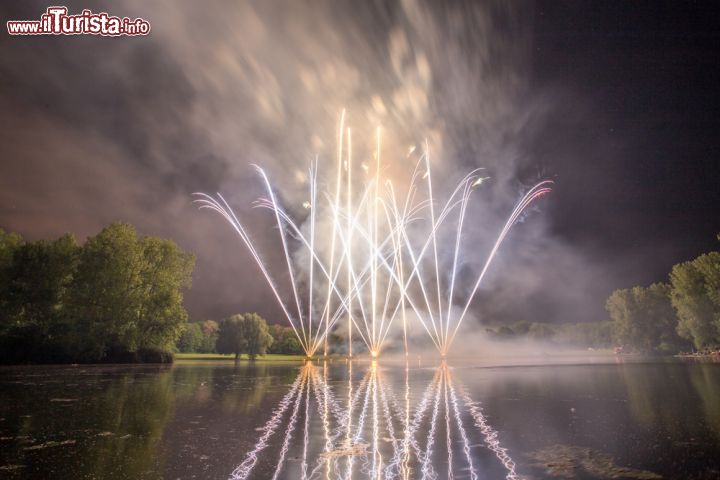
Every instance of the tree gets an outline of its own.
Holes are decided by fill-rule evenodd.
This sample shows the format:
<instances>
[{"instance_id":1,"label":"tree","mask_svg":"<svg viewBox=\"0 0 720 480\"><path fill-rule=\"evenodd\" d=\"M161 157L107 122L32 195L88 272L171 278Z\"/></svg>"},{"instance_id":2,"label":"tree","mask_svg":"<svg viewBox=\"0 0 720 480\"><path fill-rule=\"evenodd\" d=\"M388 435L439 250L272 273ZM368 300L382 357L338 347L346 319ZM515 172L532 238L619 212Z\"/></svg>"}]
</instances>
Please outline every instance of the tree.
<instances>
[{"instance_id":1,"label":"tree","mask_svg":"<svg viewBox=\"0 0 720 480\"><path fill-rule=\"evenodd\" d=\"M216 349L217 334L219 327L218 323L212 320L206 320L202 322L195 322L186 324L177 342L176 347L179 352L186 353L214 353Z\"/></svg>"},{"instance_id":2,"label":"tree","mask_svg":"<svg viewBox=\"0 0 720 480\"><path fill-rule=\"evenodd\" d=\"M555 342L580 346L598 348L611 346L612 342L612 321L603 321L601 322L587 322L559 325L557 334L552 338Z\"/></svg>"},{"instance_id":3,"label":"tree","mask_svg":"<svg viewBox=\"0 0 720 480\"><path fill-rule=\"evenodd\" d=\"M12 316L9 311L8 298L8 290L10 283L10 270L15 252L23 243L22 239L19 235L12 233L8 233L0 228L0 335L6 332L12 325Z\"/></svg>"},{"instance_id":4,"label":"tree","mask_svg":"<svg viewBox=\"0 0 720 480\"><path fill-rule=\"evenodd\" d=\"M203 344L204 336L202 330L201 325L197 323L187 323L185 326L177 342L177 350L184 353L191 353L198 352Z\"/></svg>"},{"instance_id":5,"label":"tree","mask_svg":"<svg viewBox=\"0 0 720 480\"><path fill-rule=\"evenodd\" d=\"M497 329L496 334L498 337L505 338L512 338L515 334L515 333L510 327L503 325Z\"/></svg>"},{"instance_id":6,"label":"tree","mask_svg":"<svg viewBox=\"0 0 720 480\"><path fill-rule=\"evenodd\" d=\"M169 350L181 332L183 326L187 321L187 313L183 305L182 290L191 286L191 276L195 261L194 256L182 251L174 242L156 237L144 237L140 242L143 258L139 289L142 294L138 316L138 348L158 348Z\"/></svg>"},{"instance_id":7,"label":"tree","mask_svg":"<svg viewBox=\"0 0 720 480\"><path fill-rule=\"evenodd\" d=\"M110 352L136 352L141 349L148 350L156 349L168 351L175 343L188 317L182 303L182 289L189 287L195 257L182 251L174 242L152 237L138 238L135 228L128 224L116 223L105 228L96 236L88 239L81 252L77 272L71 286L69 303L78 326L75 342L76 354L89 359L101 360Z\"/></svg>"},{"instance_id":8,"label":"tree","mask_svg":"<svg viewBox=\"0 0 720 480\"><path fill-rule=\"evenodd\" d=\"M613 333L615 338L619 343L631 346L642 352L650 352L657 349L662 345L677 345L679 340L675 331L677 320L670 299L670 286L663 283L655 283L646 288L637 286L630 289L616 290L611 294L606 303L606 308L613 322Z\"/></svg>"},{"instance_id":9,"label":"tree","mask_svg":"<svg viewBox=\"0 0 720 480\"><path fill-rule=\"evenodd\" d=\"M555 334L555 330L547 324L535 322L529 325L528 332L528 336L535 340L550 340Z\"/></svg>"},{"instance_id":10,"label":"tree","mask_svg":"<svg viewBox=\"0 0 720 480\"><path fill-rule=\"evenodd\" d=\"M288 355L301 355L305 353L297 337L293 333L292 335L288 334L284 336L281 346L281 353Z\"/></svg>"},{"instance_id":11,"label":"tree","mask_svg":"<svg viewBox=\"0 0 720 480\"><path fill-rule=\"evenodd\" d=\"M692 341L695 347L699 349L720 345L720 252L712 252L700 256L693 260L675 265L672 270L670 277L672 287L671 292L672 303L676 310L679 320L677 331L680 336Z\"/></svg>"},{"instance_id":12,"label":"tree","mask_svg":"<svg viewBox=\"0 0 720 480\"><path fill-rule=\"evenodd\" d=\"M23 244L22 238L18 235L14 233L8 233L0 228L0 334L10 323L10 315L7 309L8 290L10 282L10 270L16 250Z\"/></svg>"},{"instance_id":13,"label":"tree","mask_svg":"<svg viewBox=\"0 0 720 480\"><path fill-rule=\"evenodd\" d=\"M513 332L517 335L527 335L530 329L531 323L525 320L521 320L521 321L516 322L512 327Z\"/></svg>"},{"instance_id":14,"label":"tree","mask_svg":"<svg viewBox=\"0 0 720 480\"><path fill-rule=\"evenodd\" d=\"M256 313L247 313L242 315L236 314L222 321L218 332L217 349L218 353L231 354L235 354L236 360L239 358L240 354L246 353L252 361L259 355L264 355L267 351L268 347L273 344L273 337L270 335L266 321Z\"/></svg>"},{"instance_id":15,"label":"tree","mask_svg":"<svg viewBox=\"0 0 720 480\"><path fill-rule=\"evenodd\" d=\"M25 327L33 326L40 334L49 335L52 324L59 324L66 292L71 282L77 266L79 248L74 238L70 235L66 235L54 241L38 241L26 243L16 248L7 276L9 281L6 292L7 312L14 320L16 326Z\"/></svg>"},{"instance_id":16,"label":"tree","mask_svg":"<svg viewBox=\"0 0 720 480\"><path fill-rule=\"evenodd\" d=\"M216 335L218 331L219 327L218 321L210 320L204 320L201 324L203 335L207 336Z\"/></svg>"},{"instance_id":17,"label":"tree","mask_svg":"<svg viewBox=\"0 0 720 480\"><path fill-rule=\"evenodd\" d=\"M200 353L214 353L216 350L216 343L218 334L219 326L218 322L211 320L206 320L201 323L201 328L203 335L203 340L200 349Z\"/></svg>"},{"instance_id":18,"label":"tree","mask_svg":"<svg viewBox=\"0 0 720 480\"><path fill-rule=\"evenodd\" d=\"M302 348L292 328L291 327L274 324L269 326L270 333L273 338L273 342L269 349L270 353L278 354L299 355L303 353Z\"/></svg>"},{"instance_id":19,"label":"tree","mask_svg":"<svg viewBox=\"0 0 720 480\"><path fill-rule=\"evenodd\" d=\"M2 296L0 300L2 323L0 345L5 361L20 361L30 359L46 361L63 361L66 356L64 341L67 330L64 302L67 290L75 272L79 248L71 234L52 241L40 241L21 243L18 236L0 235L0 289Z\"/></svg>"},{"instance_id":20,"label":"tree","mask_svg":"<svg viewBox=\"0 0 720 480\"><path fill-rule=\"evenodd\" d=\"M238 313L220 322L216 347L217 352L223 354L235 354L237 360L240 354L244 352L246 347L242 332L241 322L243 321L243 316Z\"/></svg>"},{"instance_id":21,"label":"tree","mask_svg":"<svg viewBox=\"0 0 720 480\"><path fill-rule=\"evenodd\" d=\"M0 228L0 268L4 268L10 265L15 251L19 246L23 244L23 240L21 236L15 233L7 232Z\"/></svg>"},{"instance_id":22,"label":"tree","mask_svg":"<svg viewBox=\"0 0 720 480\"><path fill-rule=\"evenodd\" d=\"M244 314L243 330L243 334L246 344L246 352L250 358L254 360L257 355L263 355L267 352L267 348L272 344L273 340L272 336L268 333L268 327L266 321L256 313Z\"/></svg>"}]
</instances>

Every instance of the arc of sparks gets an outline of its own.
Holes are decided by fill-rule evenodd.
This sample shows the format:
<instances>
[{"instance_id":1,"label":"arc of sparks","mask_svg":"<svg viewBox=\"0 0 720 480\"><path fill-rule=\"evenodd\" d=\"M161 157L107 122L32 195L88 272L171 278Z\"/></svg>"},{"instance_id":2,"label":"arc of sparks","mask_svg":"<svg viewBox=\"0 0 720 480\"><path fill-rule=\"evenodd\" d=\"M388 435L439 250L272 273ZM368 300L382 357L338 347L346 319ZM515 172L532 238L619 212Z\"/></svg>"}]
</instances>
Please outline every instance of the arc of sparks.
<instances>
[{"instance_id":1,"label":"arc of sparks","mask_svg":"<svg viewBox=\"0 0 720 480\"><path fill-rule=\"evenodd\" d=\"M541 181L521 197L500 231L468 295L457 310L455 303L456 283L463 246L463 230L472 192L491 178L480 174L481 168L473 170L460 180L443 205L435 206L438 196L434 191L430 150L427 140L411 175L404 199L398 199L393 184L389 179L382 181L381 130L377 127L374 170L363 163L367 176L359 201L354 202L353 191L352 137L350 128L345 129L345 113L343 109L339 124L334 192L318 195L319 160L315 158L309 169L309 200L302 203L309 212L309 238L280 204L268 174L260 166L254 166L267 191L267 198L260 198L254 205L271 210L279 233L292 298L286 302L249 234L223 196L218 193L216 198L203 193L196 194L200 208L216 211L233 227L259 268L307 356L312 357L322 345L324 356L329 352L328 338L340 318L347 316L348 355L352 355L352 334L357 332L373 358L381 352L395 319L401 316L404 352L408 356L408 325L406 307L409 307L441 355L446 356L500 247L514 225L533 202L551 191L551 181ZM325 259L316 247L316 239L327 232L317 232L319 197L325 200L330 211L329 248ZM439 254L440 231L452 218L455 222L451 265L446 269ZM300 277L289 239L297 241L308 251L307 283ZM418 220L428 220L427 236L418 238L418 233L410 230L410 225ZM425 192L425 198L417 199L419 192ZM449 279L440 275L449 270ZM353 254L354 249L366 255Z\"/></svg>"}]
</instances>

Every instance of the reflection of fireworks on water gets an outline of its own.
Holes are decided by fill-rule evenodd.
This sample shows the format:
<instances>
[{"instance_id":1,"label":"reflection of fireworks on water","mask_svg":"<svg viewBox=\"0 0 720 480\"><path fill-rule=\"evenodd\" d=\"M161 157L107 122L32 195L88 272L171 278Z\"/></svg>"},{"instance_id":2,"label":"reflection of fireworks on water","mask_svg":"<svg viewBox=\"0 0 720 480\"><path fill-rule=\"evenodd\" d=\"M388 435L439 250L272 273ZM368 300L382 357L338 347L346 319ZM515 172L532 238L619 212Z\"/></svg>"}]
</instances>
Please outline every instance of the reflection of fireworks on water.
<instances>
[{"instance_id":1,"label":"reflection of fireworks on water","mask_svg":"<svg viewBox=\"0 0 720 480\"><path fill-rule=\"evenodd\" d=\"M446 355L494 257L511 228L531 203L551 190L549 181L543 181L533 187L520 199L498 235L467 297L459 302L457 298L456 280L462 249L463 227L472 192L490 178L480 176L480 169L473 170L459 182L440 209L434 189L428 144L419 153L412 149L405 160L416 163L402 198L391 180L382 176L380 128L377 132L373 166L360 164L365 175L353 175L351 131L344 128L344 112L339 129L334 191L318 194L318 160L313 162L309 171L309 200L303 202L304 210L309 210L306 231L281 205L266 172L261 167L256 167L269 195L256 201L255 206L271 210L278 228L292 295L291 302L286 302L246 229L223 197L198 194L197 203L221 214L233 227L256 262L306 354L311 357L324 345L323 353L328 353L327 338L339 322L346 317L348 326L348 353L352 355L352 334L356 331L373 358L379 354L396 318L401 317L405 350L407 356L407 307L411 310L440 353ZM451 265L444 265L439 252L440 233L453 230ZM295 244L307 257L301 266L293 257ZM363 187L353 196L353 186L359 176ZM327 223L319 223L318 213L326 208ZM318 239L330 243L318 249ZM447 281L440 273L450 271ZM418 233L422 226L426 227L424 233ZM306 275L298 274L301 267Z\"/></svg>"},{"instance_id":2,"label":"reflection of fireworks on water","mask_svg":"<svg viewBox=\"0 0 720 480\"><path fill-rule=\"evenodd\" d=\"M507 480L516 480L519 478L515 471L515 463L508 454L506 449L502 447L498 439L498 432L491 427L483 413L482 409L478 403L472 401L465 391L461 389L461 395L465 401L475 422L475 426L478 427L483 434L487 445L496 455L500 460L508 471Z\"/></svg>"},{"instance_id":3,"label":"reflection of fireworks on water","mask_svg":"<svg viewBox=\"0 0 720 480\"><path fill-rule=\"evenodd\" d=\"M260 429L263 433L252 451L248 452L247 456L244 462L233 471L232 478L247 478L254 467L258 460L258 454L268 446L268 441L273 435L280 425L284 414L293 403L293 399L300 386L304 379L304 375L300 374L289 391L282 400L279 405L275 410L270 420Z\"/></svg>"},{"instance_id":4,"label":"reflection of fireworks on water","mask_svg":"<svg viewBox=\"0 0 720 480\"><path fill-rule=\"evenodd\" d=\"M327 364L323 369L308 362L300 371L297 378L263 427L259 428L260 438L231 476L233 480L249 478L257 467L270 468L273 474L257 471L256 476L305 479L330 478L407 479L411 478L436 479L442 475L435 469L446 462L437 455L447 454L447 478L461 476L476 480L480 477L473 456L470 437L479 435L489 452L493 453L505 471L506 480L518 480L514 462L500 443L497 432L489 424L480 406L470 398L462 385L457 385L450 368L444 364L440 366L415 406L411 409L409 371L405 370L404 395L399 399L382 369L373 363L360 381L353 382L351 368L348 373L348 396L343 400L336 396L327 381ZM314 432L312 428L321 428L322 435ZM439 441L438 436L442 431L445 442ZM303 439L295 445L293 438ZM292 458L298 461L293 468Z\"/></svg>"}]
</instances>

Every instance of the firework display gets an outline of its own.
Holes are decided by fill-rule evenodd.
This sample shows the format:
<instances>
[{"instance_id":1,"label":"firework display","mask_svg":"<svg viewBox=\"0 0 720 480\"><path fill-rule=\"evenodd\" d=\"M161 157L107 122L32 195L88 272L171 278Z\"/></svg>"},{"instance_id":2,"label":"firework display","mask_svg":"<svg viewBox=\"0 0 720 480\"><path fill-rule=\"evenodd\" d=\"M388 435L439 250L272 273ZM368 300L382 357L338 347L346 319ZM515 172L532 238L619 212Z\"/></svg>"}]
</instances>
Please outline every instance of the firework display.
<instances>
[{"instance_id":1,"label":"firework display","mask_svg":"<svg viewBox=\"0 0 720 480\"><path fill-rule=\"evenodd\" d=\"M222 195L196 194L196 202L203 208L214 210L230 223L257 264L307 356L312 358L322 348L323 355L328 355L328 335L346 321L343 330L347 336L347 354L352 356L353 334L358 335L372 357L377 357L385 345L392 326L399 321L402 325L403 350L408 354L408 331L410 319L416 320L442 356L446 356L494 257L512 227L535 200L551 191L551 181L541 181L528 190L519 200L501 229L469 291L460 298L456 288L459 260L463 254L463 229L472 192L491 178L481 175L482 169L472 170L460 180L444 202L439 204L434 189L428 142L421 149L411 148L405 160L413 167L401 195L391 179L384 175L380 127L376 130L374 164L354 164L352 156L352 130L345 127L344 113L340 121L333 188L319 193L319 160L311 162L308 178L309 198L301 204L308 215L299 222L281 203L267 172L259 166L254 166L268 194L253 205L270 211L277 226L292 297L288 302L248 231ZM438 253L441 241L446 242L450 240L451 261L444 261Z\"/></svg>"}]
</instances>

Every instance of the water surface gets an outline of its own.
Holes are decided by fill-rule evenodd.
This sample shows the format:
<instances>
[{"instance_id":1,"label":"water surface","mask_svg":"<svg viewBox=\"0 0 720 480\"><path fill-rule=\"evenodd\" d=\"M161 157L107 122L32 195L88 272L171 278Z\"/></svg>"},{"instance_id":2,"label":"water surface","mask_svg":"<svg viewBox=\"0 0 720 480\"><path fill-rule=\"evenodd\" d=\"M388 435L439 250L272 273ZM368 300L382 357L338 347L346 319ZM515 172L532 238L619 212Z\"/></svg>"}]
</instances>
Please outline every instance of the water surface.
<instances>
[{"instance_id":1,"label":"water surface","mask_svg":"<svg viewBox=\"0 0 720 480\"><path fill-rule=\"evenodd\" d=\"M499 367L463 365L393 365L339 362L301 366L293 363L180 363L173 366L99 366L17 367L0 369L0 478L65 478L268 479L328 478L587 479L613 478L720 479L720 364L671 362Z\"/></svg>"}]
</instances>

